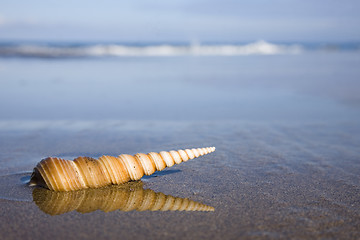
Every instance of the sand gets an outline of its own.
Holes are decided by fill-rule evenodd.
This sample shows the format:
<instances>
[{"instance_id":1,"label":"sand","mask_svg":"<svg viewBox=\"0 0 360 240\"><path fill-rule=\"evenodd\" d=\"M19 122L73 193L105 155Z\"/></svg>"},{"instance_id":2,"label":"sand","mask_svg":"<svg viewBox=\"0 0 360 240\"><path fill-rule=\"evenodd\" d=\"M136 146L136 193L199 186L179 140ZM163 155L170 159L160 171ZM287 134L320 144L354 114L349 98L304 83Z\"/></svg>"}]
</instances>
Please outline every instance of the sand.
<instances>
[{"instance_id":1,"label":"sand","mask_svg":"<svg viewBox=\"0 0 360 240\"><path fill-rule=\"evenodd\" d=\"M360 239L360 101L359 97L360 55L356 52L320 52L291 55L224 57L125 58L87 59L0 59L0 239L259 239ZM145 179L126 190L107 189L64 195L54 195L31 188L24 183L34 167L43 157L54 156L69 159L80 156L98 157L104 154L111 155L130 153L216 146L216 152L173 167L161 174ZM212 207L214 211L150 211L170 209L160 202L176 200L184 203L183 208L200 204Z\"/></svg>"},{"instance_id":2,"label":"sand","mask_svg":"<svg viewBox=\"0 0 360 240\"><path fill-rule=\"evenodd\" d=\"M78 239L82 238L103 239L156 239L160 238L183 239L253 239L260 238L355 239L359 237L360 212L359 151L359 130L356 123L307 124L299 123L254 123L234 121L230 122L136 122L85 122L52 122L45 128L24 126L21 130L2 130L1 141L7 143L1 145L2 160L1 179L0 200L1 223L0 230L5 239ZM175 166L156 177L143 179L141 188L201 203L213 207L214 211L207 212L195 211L125 211L120 208L107 212L101 209L104 199L93 203L85 212L74 207L63 213L44 212L33 197L34 190L23 183L36 162L43 156L54 155L67 158L84 155L97 157L104 153L111 154L145 152L208 146L217 146L216 152ZM54 200L53 208L68 200Z\"/></svg>"}]
</instances>

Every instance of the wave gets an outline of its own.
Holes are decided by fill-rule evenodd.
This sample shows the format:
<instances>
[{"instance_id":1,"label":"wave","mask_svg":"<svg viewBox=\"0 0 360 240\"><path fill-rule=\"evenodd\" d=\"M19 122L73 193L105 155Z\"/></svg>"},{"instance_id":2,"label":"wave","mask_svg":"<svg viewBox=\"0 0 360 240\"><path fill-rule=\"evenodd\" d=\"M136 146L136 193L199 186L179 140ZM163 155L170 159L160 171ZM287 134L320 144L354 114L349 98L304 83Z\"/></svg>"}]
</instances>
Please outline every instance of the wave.
<instances>
[{"instance_id":1,"label":"wave","mask_svg":"<svg viewBox=\"0 0 360 240\"><path fill-rule=\"evenodd\" d=\"M102 44L82 43L78 44L56 43L0 43L0 57L41 58L79 58L83 57L87 58L104 57L142 57L151 56L158 57L181 56L233 56L262 55L299 54L311 51L323 51L327 52L338 51L354 51L359 52L360 48L360 43L324 44L315 43L295 44L280 44L270 43L263 40L246 44L144 44L140 45L128 44L116 44L110 43Z\"/></svg>"},{"instance_id":2,"label":"wave","mask_svg":"<svg viewBox=\"0 0 360 240\"><path fill-rule=\"evenodd\" d=\"M139 46L120 44L81 44L75 45L57 44L4 44L0 45L0 57L24 57L47 58L65 58L88 57L125 57L132 56L136 57L149 56L220 56L262 55L291 54L298 54L303 52L303 47L299 45L293 44L294 45L275 44L264 41L258 41L256 42L242 45L236 44L208 44L202 45L198 44L182 45L161 44L159 45L145 45Z\"/></svg>"}]
</instances>

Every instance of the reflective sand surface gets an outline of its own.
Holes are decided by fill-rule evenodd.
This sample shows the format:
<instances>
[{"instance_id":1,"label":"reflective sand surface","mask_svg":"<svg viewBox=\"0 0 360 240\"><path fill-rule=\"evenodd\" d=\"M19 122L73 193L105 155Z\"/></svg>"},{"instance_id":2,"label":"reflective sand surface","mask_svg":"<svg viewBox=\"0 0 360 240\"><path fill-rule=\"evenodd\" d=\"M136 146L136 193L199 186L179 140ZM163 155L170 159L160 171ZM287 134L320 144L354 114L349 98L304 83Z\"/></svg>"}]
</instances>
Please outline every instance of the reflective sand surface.
<instances>
[{"instance_id":1,"label":"reflective sand surface","mask_svg":"<svg viewBox=\"0 0 360 240\"><path fill-rule=\"evenodd\" d=\"M360 161L360 122L358 70L360 56L354 53L322 53L296 56L256 56L244 58L187 58L131 59L95 61L74 60L40 61L9 60L0 64L1 92L0 150L1 200L0 209L1 219L0 232L10 238L61 238L76 239L89 237L96 238L126 239L141 238L205 239L302 238L318 238L355 239L359 237L360 211ZM73 210L54 216L44 213L32 198L32 190L21 182L22 172L28 173L43 157L54 156L71 159L78 156L98 157L104 154L112 155L199 147L216 146L216 152L171 168L175 172L143 180L143 188L215 207L213 212L157 211L106 212L98 210L83 214Z\"/></svg>"}]
</instances>

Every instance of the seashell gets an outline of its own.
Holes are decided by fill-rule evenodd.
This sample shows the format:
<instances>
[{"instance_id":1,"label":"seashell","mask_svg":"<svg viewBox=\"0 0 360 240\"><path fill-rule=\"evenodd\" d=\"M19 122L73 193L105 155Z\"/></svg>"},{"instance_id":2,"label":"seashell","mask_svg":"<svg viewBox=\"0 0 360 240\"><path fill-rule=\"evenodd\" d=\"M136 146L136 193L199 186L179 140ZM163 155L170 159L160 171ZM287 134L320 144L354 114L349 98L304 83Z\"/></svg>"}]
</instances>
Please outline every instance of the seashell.
<instances>
[{"instance_id":1,"label":"seashell","mask_svg":"<svg viewBox=\"0 0 360 240\"><path fill-rule=\"evenodd\" d=\"M97 188L113 184L122 184L132 180L138 180L145 175L151 175L156 171L160 171L166 168L212 152L215 151L215 147L209 147L205 148L189 149L168 152L164 151L159 153L151 152L147 154L139 153L134 155L122 154L117 157L109 156L102 156L98 159L87 157L78 157L72 161L51 157L46 158L39 162L35 168L31 177L30 185L38 185L56 191L71 191L89 188Z\"/></svg>"},{"instance_id":2,"label":"seashell","mask_svg":"<svg viewBox=\"0 0 360 240\"><path fill-rule=\"evenodd\" d=\"M33 191L33 200L38 207L44 212L51 215L59 215L76 210L78 212L83 213L87 213L99 210L106 212L109 212L117 210L124 211L214 211L214 208L210 206L184 198L175 197L161 193L157 193L150 189L143 189L141 184L137 182L127 184L110 186L96 189L83 189L78 191L62 192L57 192L42 188L35 188Z\"/></svg>"}]
</instances>

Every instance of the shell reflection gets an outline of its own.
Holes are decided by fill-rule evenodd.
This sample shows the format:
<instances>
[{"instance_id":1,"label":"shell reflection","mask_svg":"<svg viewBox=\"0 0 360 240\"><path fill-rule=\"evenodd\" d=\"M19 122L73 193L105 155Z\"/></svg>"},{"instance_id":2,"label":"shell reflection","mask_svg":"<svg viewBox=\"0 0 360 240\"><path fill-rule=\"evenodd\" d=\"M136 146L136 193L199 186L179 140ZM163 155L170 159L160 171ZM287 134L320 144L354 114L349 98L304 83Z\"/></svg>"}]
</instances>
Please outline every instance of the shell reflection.
<instances>
[{"instance_id":1,"label":"shell reflection","mask_svg":"<svg viewBox=\"0 0 360 240\"><path fill-rule=\"evenodd\" d=\"M181 211L214 211L214 208L201 203L190 200L186 198L181 198L175 197L161 193L157 193L150 189L143 189L141 182L128 183L130 184L109 186L109 187L94 189L86 189L77 191L65 192L56 192L41 188L35 188L33 191L33 200L42 211L50 215L59 215L76 210L78 212L83 213L87 213L99 210L106 212L109 212L117 210L124 211Z\"/></svg>"}]
</instances>

